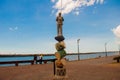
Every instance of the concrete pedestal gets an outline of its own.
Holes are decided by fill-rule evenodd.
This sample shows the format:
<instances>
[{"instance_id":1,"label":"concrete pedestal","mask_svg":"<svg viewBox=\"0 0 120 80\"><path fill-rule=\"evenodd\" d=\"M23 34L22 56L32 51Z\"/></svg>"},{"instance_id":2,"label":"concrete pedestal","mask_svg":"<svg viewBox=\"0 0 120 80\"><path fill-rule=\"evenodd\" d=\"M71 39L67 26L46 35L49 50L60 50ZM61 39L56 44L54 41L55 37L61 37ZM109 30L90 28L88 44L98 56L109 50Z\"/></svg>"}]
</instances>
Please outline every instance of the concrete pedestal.
<instances>
[{"instance_id":1,"label":"concrete pedestal","mask_svg":"<svg viewBox=\"0 0 120 80\"><path fill-rule=\"evenodd\" d=\"M56 73L53 80L67 80L66 69L67 68L56 68Z\"/></svg>"}]
</instances>

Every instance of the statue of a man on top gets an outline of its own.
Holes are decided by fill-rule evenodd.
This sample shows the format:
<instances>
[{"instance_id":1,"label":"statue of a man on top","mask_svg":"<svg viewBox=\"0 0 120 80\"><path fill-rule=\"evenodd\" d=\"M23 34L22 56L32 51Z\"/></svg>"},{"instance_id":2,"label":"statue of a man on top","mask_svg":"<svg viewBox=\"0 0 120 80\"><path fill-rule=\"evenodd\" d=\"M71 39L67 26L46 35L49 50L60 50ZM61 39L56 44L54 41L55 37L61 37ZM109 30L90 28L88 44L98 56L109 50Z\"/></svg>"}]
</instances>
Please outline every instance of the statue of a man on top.
<instances>
[{"instance_id":1,"label":"statue of a man on top","mask_svg":"<svg viewBox=\"0 0 120 80\"><path fill-rule=\"evenodd\" d=\"M64 19L61 15L61 14L60 12L56 19L57 23L57 34L58 36L62 36L62 27Z\"/></svg>"}]
</instances>

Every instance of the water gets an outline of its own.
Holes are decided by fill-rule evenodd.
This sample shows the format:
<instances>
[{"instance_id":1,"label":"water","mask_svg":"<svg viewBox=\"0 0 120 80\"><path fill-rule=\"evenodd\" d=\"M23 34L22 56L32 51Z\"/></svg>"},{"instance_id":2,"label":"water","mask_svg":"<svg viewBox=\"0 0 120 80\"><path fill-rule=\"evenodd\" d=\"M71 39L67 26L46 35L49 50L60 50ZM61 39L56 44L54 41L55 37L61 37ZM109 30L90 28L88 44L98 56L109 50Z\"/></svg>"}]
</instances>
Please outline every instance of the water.
<instances>
[{"instance_id":1,"label":"water","mask_svg":"<svg viewBox=\"0 0 120 80\"><path fill-rule=\"evenodd\" d=\"M80 60L88 59L100 57L105 57L106 55L106 53L104 52L100 52L98 53L94 54L96 53L92 54L80 54L82 53L79 54L80 58ZM0 62L9 61L23 60L33 60L33 56L24 56L26 57L22 56L24 57L0 57ZM78 60L78 55L76 54L74 55L68 55L67 54L66 59L70 61L77 60ZM117 55L120 53L116 52L107 52L107 56ZM56 57L54 56L43 56L43 59L53 59ZM1 65L0 63L0 66L14 66L14 64L7 64ZM31 63L20 63L22 64L18 64L21 65L27 65ZM48 63L50 63L49 61Z\"/></svg>"},{"instance_id":2,"label":"water","mask_svg":"<svg viewBox=\"0 0 120 80\"><path fill-rule=\"evenodd\" d=\"M87 54L79 54L80 60L88 59L100 57L105 57L106 55L106 53L104 52L98 52L100 53ZM70 61L74 60L78 60L78 55L67 55L66 58ZM108 56L118 55L120 53L114 52L108 52L107 55Z\"/></svg>"}]
</instances>

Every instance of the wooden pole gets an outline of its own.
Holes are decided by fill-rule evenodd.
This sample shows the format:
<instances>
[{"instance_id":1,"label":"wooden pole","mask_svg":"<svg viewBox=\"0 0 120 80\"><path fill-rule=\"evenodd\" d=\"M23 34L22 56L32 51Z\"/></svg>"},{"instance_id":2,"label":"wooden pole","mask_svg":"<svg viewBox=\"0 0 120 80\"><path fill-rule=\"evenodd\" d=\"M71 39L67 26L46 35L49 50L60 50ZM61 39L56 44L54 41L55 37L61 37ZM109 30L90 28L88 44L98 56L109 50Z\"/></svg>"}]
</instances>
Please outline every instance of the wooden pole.
<instances>
[{"instance_id":1,"label":"wooden pole","mask_svg":"<svg viewBox=\"0 0 120 80\"><path fill-rule=\"evenodd\" d=\"M56 69L55 71L56 67L55 64L55 60L54 60L53 64L54 68L53 66L54 74L55 76Z\"/></svg>"}]
</instances>

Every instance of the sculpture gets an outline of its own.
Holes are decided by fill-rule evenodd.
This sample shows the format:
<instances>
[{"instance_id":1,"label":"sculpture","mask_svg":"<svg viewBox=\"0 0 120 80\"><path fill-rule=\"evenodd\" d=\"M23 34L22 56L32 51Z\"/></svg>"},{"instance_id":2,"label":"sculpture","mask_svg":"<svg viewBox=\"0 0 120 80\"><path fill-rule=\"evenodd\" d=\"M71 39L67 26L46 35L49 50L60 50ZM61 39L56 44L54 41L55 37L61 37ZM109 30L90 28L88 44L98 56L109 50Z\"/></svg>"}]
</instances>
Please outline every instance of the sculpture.
<instances>
[{"instance_id":1,"label":"sculpture","mask_svg":"<svg viewBox=\"0 0 120 80\"><path fill-rule=\"evenodd\" d=\"M67 79L66 74L66 69L65 64L66 66L66 61L64 57L66 56L66 51L64 50L66 47L64 41L65 38L64 37L62 31L63 22L64 20L62 16L61 17L61 13L60 12L56 19L57 25L57 36L54 38L58 41L55 45L55 49L56 47L57 52L55 52L55 56L57 60L55 62L55 67L56 65L55 71L55 75L54 80L67 80L66 77Z\"/></svg>"},{"instance_id":2,"label":"sculpture","mask_svg":"<svg viewBox=\"0 0 120 80\"><path fill-rule=\"evenodd\" d=\"M56 19L57 23L57 36L54 38L59 42L57 43L56 43L55 47L57 51L55 54L56 58L57 58L56 62L56 66L59 67L63 67L64 65L65 64L61 62L61 58L62 60L66 55L66 51L64 50L65 48L65 44L63 40L65 39L63 36L62 31L62 27L64 19L61 15L61 14L60 12Z\"/></svg>"}]
</instances>

